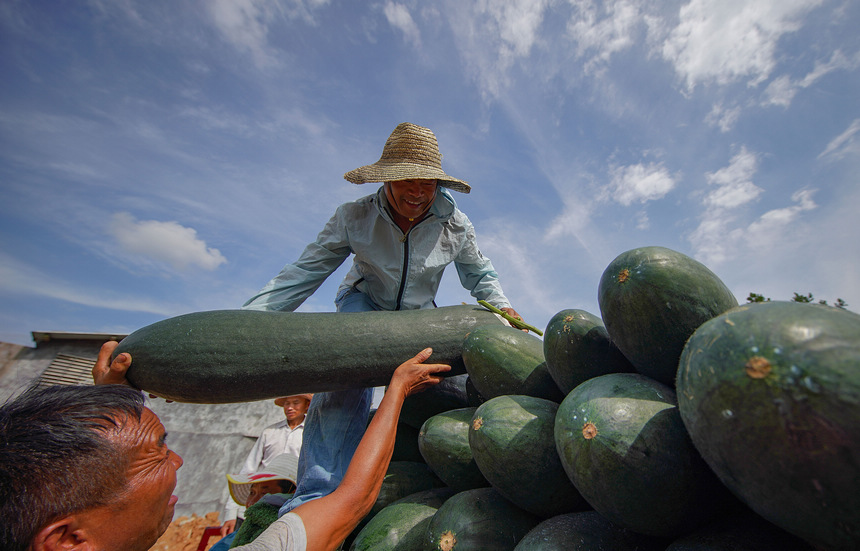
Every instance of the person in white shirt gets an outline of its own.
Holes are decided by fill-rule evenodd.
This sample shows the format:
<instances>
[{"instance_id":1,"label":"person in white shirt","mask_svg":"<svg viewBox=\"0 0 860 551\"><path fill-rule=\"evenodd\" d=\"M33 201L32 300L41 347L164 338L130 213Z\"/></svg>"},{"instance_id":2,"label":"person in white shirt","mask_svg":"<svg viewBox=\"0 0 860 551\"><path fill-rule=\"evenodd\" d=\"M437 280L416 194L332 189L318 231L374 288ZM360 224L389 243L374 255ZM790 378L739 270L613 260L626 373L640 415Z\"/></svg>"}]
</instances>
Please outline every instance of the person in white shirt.
<instances>
[{"instance_id":1,"label":"person in white shirt","mask_svg":"<svg viewBox=\"0 0 860 551\"><path fill-rule=\"evenodd\" d=\"M267 467L273 458L284 453L288 453L298 458L301 450L305 417L313 394L298 394L278 398L274 401L276 405L283 408L285 419L264 428L248 455L239 473L244 474L254 473L263 468ZM224 511L224 522L221 528L221 534L222 538L234 532L237 528L237 518L242 518L243 509L232 499L226 503Z\"/></svg>"}]
</instances>

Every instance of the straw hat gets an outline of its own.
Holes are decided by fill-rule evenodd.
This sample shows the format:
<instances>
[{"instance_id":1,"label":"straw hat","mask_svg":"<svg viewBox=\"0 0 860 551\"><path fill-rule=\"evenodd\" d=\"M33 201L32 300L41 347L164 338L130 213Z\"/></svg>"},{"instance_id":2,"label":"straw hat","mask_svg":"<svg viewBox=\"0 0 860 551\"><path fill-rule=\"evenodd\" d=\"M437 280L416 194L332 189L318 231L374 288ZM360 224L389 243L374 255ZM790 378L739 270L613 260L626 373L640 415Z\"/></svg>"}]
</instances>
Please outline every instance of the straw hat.
<instances>
[{"instance_id":1,"label":"straw hat","mask_svg":"<svg viewBox=\"0 0 860 551\"><path fill-rule=\"evenodd\" d=\"M372 182L387 182L408 179L436 179L440 185L464 193L469 193L471 188L466 182L447 175L441 168L441 158L436 137L431 130L411 123L401 123L393 131L384 145L382 155L376 163L358 168L343 175L345 179L356 184Z\"/></svg>"},{"instance_id":2,"label":"straw hat","mask_svg":"<svg viewBox=\"0 0 860 551\"><path fill-rule=\"evenodd\" d=\"M283 407L286 399L293 397L298 397L306 399L309 403L312 400L313 394L296 394L292 395L280 397L274 400L275 405L280 406L278 407Z\"/></svg>"},{"instance_id":3,"label":"straw hat","mask_svg":"<svg viewBox=\"0 0 860 551\"><path fill-rule=\"evenodd\" d=\"M288 453L282 453L273 458L269 464L254 473L246 474L226 474L230 493L235 502L242 506L245 506L253 483L274 480L288 480L295 485L297 478L298 459L295 455Z\"/></svg>"}]
</instances>

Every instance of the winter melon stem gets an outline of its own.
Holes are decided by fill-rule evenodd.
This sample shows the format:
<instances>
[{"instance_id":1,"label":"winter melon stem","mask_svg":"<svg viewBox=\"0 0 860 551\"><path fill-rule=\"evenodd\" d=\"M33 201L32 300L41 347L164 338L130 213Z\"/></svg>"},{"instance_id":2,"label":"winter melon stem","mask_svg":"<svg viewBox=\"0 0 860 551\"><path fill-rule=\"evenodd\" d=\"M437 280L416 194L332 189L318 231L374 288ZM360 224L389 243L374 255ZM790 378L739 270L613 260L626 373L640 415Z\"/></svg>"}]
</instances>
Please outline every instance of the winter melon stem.
<instances>
[{"instance_id":1,"label":"winter melon stem","mask_svg":"<svg viewBox=\"0 0 860 551\"><path fill-rule=\"evenodd\" d=\"M533 326L526 323L522 320L514 318L505 312L491 305L487 302L483 300L478 300L478 304L495 313L502 316L505 319L513 326L519 329L525 329L533 332L539 336L543 336L543 332Z\"/></svg>"}]
</instances>

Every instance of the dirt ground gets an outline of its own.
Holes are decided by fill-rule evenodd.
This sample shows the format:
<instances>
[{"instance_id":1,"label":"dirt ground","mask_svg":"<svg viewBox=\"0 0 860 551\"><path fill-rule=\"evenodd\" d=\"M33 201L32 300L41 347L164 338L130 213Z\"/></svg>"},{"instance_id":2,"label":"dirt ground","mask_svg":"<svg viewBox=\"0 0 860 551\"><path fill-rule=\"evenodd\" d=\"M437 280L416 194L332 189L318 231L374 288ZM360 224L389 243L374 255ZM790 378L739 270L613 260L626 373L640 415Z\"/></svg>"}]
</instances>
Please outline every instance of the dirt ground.
<instances>
[{"instance_id":1,"label":"dirt ground","mask_svg":"<svg viewBox=\"0 0 860 551\"><path fill-rule=\"evenodd\" d=\"M213 526L220 526L218 512L211 512L200 518L195 514L190 517L182 516L174 519L166 531L150 549L150 551L197 551L205 528ZM220 535L213 535L208 541L205 550L207 550L220 539Z\"/></svg>"}]
</instances>

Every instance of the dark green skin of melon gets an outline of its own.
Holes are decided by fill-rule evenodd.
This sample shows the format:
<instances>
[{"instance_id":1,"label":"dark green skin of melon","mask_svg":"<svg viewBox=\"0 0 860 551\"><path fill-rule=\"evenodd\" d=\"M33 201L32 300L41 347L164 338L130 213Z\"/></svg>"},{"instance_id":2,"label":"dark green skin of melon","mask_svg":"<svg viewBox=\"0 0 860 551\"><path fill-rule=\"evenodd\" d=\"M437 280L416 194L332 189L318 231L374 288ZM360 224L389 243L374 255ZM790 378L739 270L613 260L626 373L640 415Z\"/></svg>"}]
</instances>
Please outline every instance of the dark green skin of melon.
<instances>
[{"instance_id":1,"label":"dark green skin of melon","mask_svg":"<svg viewBox=\"0 0 860 551\"><path fill-rule=\"evenodd\" d=\"M613 342L639 372L670 386L674 386L678 362L686 340L704 322L738 305L736 297L715 274L701 263L681 253L662 247L645 247L628 251L615 258L601 276L598 291L598 300L602 319ZM626 278L618 276L626 272Z\"/></svg>"},{"instance_id":2,"label":"dark green skin of melon","mask_svg":"<svg viewBox=\"0 0 860 551\"><path fill-rule=\"evenodd\" d=\"M416 430L420 429L426 420L432 416L451 410L469 406L466 385L468 374L464 373L454 376L448 376L439 383L421 392L407 397L401 409L400 421L416 428Z\"/></svg>"},{"instance_id":3,"label":"dark green skin of melon","mask_svg":"<svg viewBox=\"0 0 860 551\"><path fill-rule=\"evenodd\" d=\"M437 511L431 520L425 538L424 550L429 551L440 551L440 541L445 533L451 532L457 540L453 551L511 551L524 536L540 522L540 518L523 510L504 498L494 488L479 488L458 493L447 500Z\"/></svg>"},{"instance_id":4,"label":"dark green skin of melon","mask_svg":"<svg viewBox=\"0 0 860 551\"><path fill-rule=\"evenodd\" d=\"M815 551L815 548L803 540L777 527L748 509L743 512L722 517L690 534L674 540L666 547L664 551L772 551L776 550L807 551Z\"/></svg>"},{"instance_id":5,"label":"dark green skin of melon","mask_svg":"<svg viewBox=\"0 0 860 551\"><path fill-rule=\"evenodd\" d=\"M678 373L678 396L681 415L697 448L725 485L752 509L776 525L820 547L830 549L856 549L860 538L860 351L860 316L849 311L820 305L785 302L769 302L740 306L702 325L689 340L682 356Z\"/></svg>"},{"instance_id":6,"label":"dark green skin of melon","mask_svg":"<svg viewBox=\"0 0 860 551\"><path fill-rule=\"evenodd\" d=\"M349 549L353 551L413 551L422 547L427 529L431 518L442 504L456 492L448 487L433 489L415 493L394 502L383 509L372 518L357 535Z\"/></svg>"},{"instance_id":7,"label":"dark green skin of melon","mask_svg":"<svg viewBox=\"0 0 860 551\"><path fill-rule=\"evenodd\" d=\"M609 373L624 372L634 372L635 368L611 341L602 320L598 317L584 310L576 309L566 309L557 313L549 322L546 328L543 341L544 353L549 372L564 396L581 383L591 378Z\"/></svg>"},{"instance_id":8,"label":"dark green skin of melon","mask_svg":"<svg viewBox=\"0 0 860 551\"><path fill-rule=\"evenodd\" d=\"M677 537L692 530L715 515L724 506L728 495L693 446L681 420L673 390L668 386L640 374L623 373L603 375L582 383L567 396L560 406L556 418L554 439L567 475L592 507L612 522L639 533L659 537ZM583 431L588 423L597 431L588 439Z\"/></svg>"},{"instance_id":9,"label":"dark green skin of melon","mask_svg":"<svg viewBox=\"0 0 860 551\"><path fill-rule=\"evenodd\" d=\"M662 551L667 547L665 540L642 535L626 529L612 523L595 511L584 511L555 516L542 522L532 530L519 542L514 551L545 551L549 550L582 551Z\"/></svg>"},{"instance_id":10,"label":"dark green skin of melon","mask_svg":"<svg viewBox=\"0 0 860 551\"><path fill-rule=\"evenodd\" d=\"M299 393L308 393L387 385L396 367L427 347L433 347L433 354L428 362L452 365L450 376L465 373L462 357L463 338L476 326L502 323L496 315L481 307L462 305L421 310L348 313L311 313L228 310L192 313L160 321L135 331L120 342L114 353L130 352L133 361L127 375L133 386L170 400L197 403L226 403L252 401Z\"/></svg>"},{"instance_id":11,"label":"dark green skin of melon","mask_svg":"<svg viewBox=\"0 0 860 551\"><path fill-rule=\"evenodd\" d=\"M513 394L528 395L560 402L564 396L549 374L544 357L542 341L529 333L503 325L487 325L477 327L468 334L463 344L462 357L471 382L486 401L497 396Z\"/></svg>"},{"instance_id":12,"label":"dark green skin of melon","mask_svg":"<svg viewBox=\"0 0 860 551\"><path fill-rule=\"evenodd\" d=\"M445 484L459 492L470 489L489 486L489 482L484 477L475 462L469 443L469 432L473 416L477 408L470 407L456 409L433 416L424 423L418 434L418 446L424 460L433 471Z\"/></svg>"},{"instance_id":13,"label":"dark green skin of melon","mask_svg":"<svg viewBox=\"0 0 860 551\"><path fill-rule=\"evenodd\" d=\"M403 498L421 491L444 487L444 483L432 472L424 462L392 461L389 465L377 498L371 510L359 523L345 541L351 542L367 524L373 518L381 511L389 505Z\"/></svg>"},{"instance_id":14,"label":"dark green skin of melon","mask_svg":"<svg viewBox=\"0 0 860 551\"><path fill-rule=\"evenodd\" d=\"M586 509L588 505L567 477L554 443L554 425L558 404L550 400L520 395L507 395L497 397L489 400L476 409L468 436L470 448L481 473L500 494L525 510L543 518Z\"/></svg>"}]
</instances>

